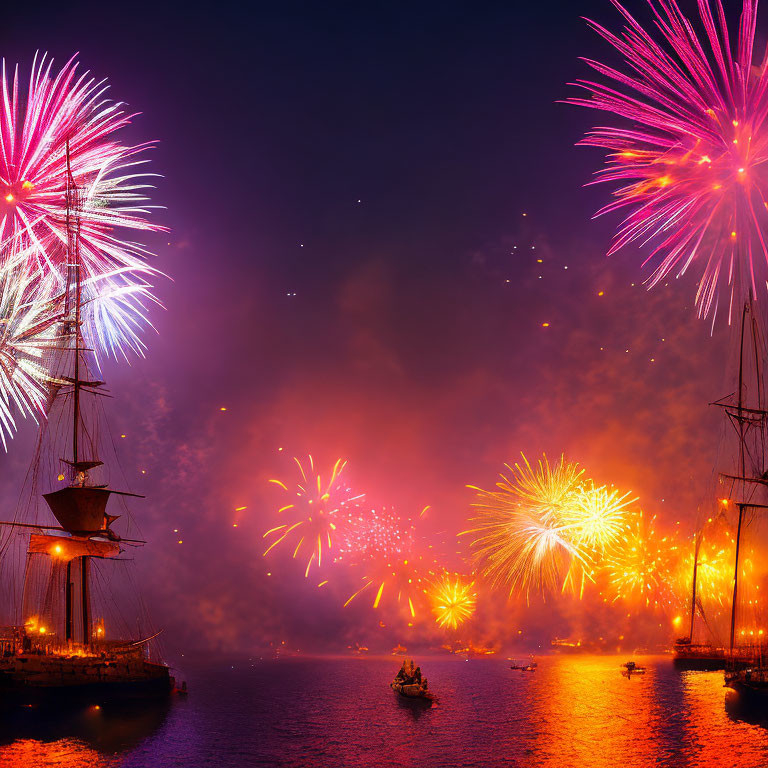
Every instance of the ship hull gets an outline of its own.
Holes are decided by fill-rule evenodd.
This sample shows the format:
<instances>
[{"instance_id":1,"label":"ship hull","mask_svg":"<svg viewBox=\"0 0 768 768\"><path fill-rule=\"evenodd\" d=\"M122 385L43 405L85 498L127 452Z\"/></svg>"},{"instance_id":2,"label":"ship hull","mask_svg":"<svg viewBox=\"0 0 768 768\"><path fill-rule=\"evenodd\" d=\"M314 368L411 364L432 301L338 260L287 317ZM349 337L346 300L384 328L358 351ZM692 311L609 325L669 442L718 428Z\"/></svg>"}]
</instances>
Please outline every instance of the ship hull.
<instances>
[{"instance_id":1,"label":"ship hull","mask_svg":"<svg viewBox=\"0 0 768 768\"><path fill-rule=\"evenodd\" d=\"M175 684L168 667L161 664L134 659L128 660L93 658L61 658L35 655L26 657L16 657L0 661L0 703L23 704L39 704L64 700L77 700L95 703L108 700L143 699L167 696L174 690Z\"/></svg>"},{"instance_id":2,"label":"ship hull","mask_svg":"<svg viewBox=\"0 0 768 768\"><path fill-rule=\"evenodd\" d=\"M29 685L17 680L0 680L0 706L39 705L67 703L78 703L99 704L109 701L141 701L161 699L168 697L174 689L172 678L164 680L132 680L72 685L43 686Z\"/></svg>"},{"instance_id":3,"label":"ship hull","mask_svg":"<svg viewBox=\"0 0 768 768\"><path fill-rule=\"evenodd\" d=\"M713 671L724 670L727 665L727 660L725 655L720 655L714 654L709 656L693 656L675 655L673 662L676 669L684 670L707 671Z\"/></svg>"},{"instance_id":4,"label":"ship hull","mask_svg":"<svg viewBox=\"0 0 768 768\"><path fill-rule=\"evenodd\" d=\"M758 703L762 706L768 706L768 684L750 684L740 680L725 682L726 687L736 692L743 701L748 702Z\"/></svg>"}]
</instances>

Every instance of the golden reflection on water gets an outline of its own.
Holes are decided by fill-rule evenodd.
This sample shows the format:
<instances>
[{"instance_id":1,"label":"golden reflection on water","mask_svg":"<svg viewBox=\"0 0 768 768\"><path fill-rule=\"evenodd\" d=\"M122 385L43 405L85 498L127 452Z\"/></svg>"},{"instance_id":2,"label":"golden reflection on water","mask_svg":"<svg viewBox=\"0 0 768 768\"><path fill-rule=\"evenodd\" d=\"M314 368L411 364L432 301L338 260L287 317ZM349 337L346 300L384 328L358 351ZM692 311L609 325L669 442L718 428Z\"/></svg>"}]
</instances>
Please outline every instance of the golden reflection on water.
<instances>
[{"instance_id":1,"label":"golden reflection on water","mask_svg":"<svg viewBox=\"0 0 768 768\"><path fill-rule=\"evenodd\" d=\"M588 765L595 768L631 768L661 763L663 755L658 741L649 738L635 739L636 731L647 734L653 727L656 708L653 691L653 672L628 678L621 676L621 660L613 657L557 657L543 660L540 670L544 672L533 692L535 698L534 711L541 711L535 741L530 752L541 764L574 765Z\"/></svg>"},{"instance_id":2,"label":"golden reflection on water","mask_svg":"<svg viewBox=\"0 0 768 768\"><path fill-rule=\"evenodd\" d=\"M0 715L0 766L18 768L110 768L120 764L125 752L137 746L157 731L164 721L169 709L169 701L159 702L145 702L116 705L67 705L56 708L41 709L34 707L9 708Z\"/></svg>"},{"instance_id":3,"label":"golden reflection on water","mask_svg":"<svg viewBox=\"0 0 768 768\"><path fill-rule=\"evenodd\" d=\"M51 743L30 739L22 739L0 748L0 765L18 768L51 768L55 766L61 768L105 768L116 764L116 758L110 758L84 743L75 739L61 739Z\"/></svg>"},{"instance_id":4,"label":"golden reflection on water","mask_svg":"<svg viewBox=\"0 0 768 768\"><path fill-rule=\"evenodd\" d=\"M685 695L685 705L689 713L689 727L698 765L707 766L727 766L751 768L768 764L768 722L758 709L739 700L738 694L723 687L723 672L681 672ZM713 707L711 702L723 699L723 706Z\"/></svg>"},{"instance_id":5,"label":"golden reflection on water","mask_svg":"<svg viewBox=\"0 0 768 768\"><path fill-rule=\"evenodd\" d=\"M531 766L589 766L593 768L639 768L651 765L674 766L678 768L753 768L768 765L768 700L761 709L741 701L735 693L723 687L723 671L707 672L679 671L674 668L670 657L635 658L649 669L647 674L626 678L621 675L621 663L627 659L616 657L555 657L543 660L539 668L543 672L530 691L531 716L539 720L527 753L532 757Z\"/></svg>"},{"instance_id":6,"label":"golden reflection on water","mask_svg":"<svg viewBox=\"0 0 768 768\"><path fill-rule=\"evenodd\" d=\"M536 673L513 672L502 660L424 660L440 701L430 708L399 698L389 687L393 664L374 660L351 664L332 661L303 662L278 668L285 693L276 703L273 686L262 685L279 672L271 666L255 674L243 697L217 696L214 688L195 698L203 713L196 721L187 708L174 705L105 708L92 707L46 715L30 708L11 717L0 712L0 768L117 768L123 764L153 766L205 764L212 754L222 766L286 764L356 768L364 766L450 766L540 768L754 768L768 766L768 701L759 715L723 687L723 672L678 672L669 656L634 659L648 668L647 674L623 678L621 665L628 656L541 656ZM165 722L170 706L177 712ZM340 680L347 694L338 696Z\"/></svg>"}]
</instances>

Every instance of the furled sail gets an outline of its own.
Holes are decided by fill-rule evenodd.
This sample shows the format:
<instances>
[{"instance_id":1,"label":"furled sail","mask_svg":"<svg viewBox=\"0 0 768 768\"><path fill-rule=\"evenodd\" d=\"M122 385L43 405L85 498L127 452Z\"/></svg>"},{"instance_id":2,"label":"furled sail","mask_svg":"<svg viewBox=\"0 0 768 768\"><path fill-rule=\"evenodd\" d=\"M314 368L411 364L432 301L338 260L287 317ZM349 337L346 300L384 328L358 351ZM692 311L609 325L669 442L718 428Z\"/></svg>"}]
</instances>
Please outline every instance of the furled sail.
<instances>
[{"instance_id":1,"label":"furled sail","mask_svg":"<svg viewBox=\"0 0 768 768\"><path fill-rule=\"evenodd\" d=\"M118 544L114 542L97 540L80 537L68 537L45 534L31 534L29 545L28 554L47 554L56 559L66 562L78 557L87 556L105 558L117 557L121 553Z\"/></svg>"}]
</instances>

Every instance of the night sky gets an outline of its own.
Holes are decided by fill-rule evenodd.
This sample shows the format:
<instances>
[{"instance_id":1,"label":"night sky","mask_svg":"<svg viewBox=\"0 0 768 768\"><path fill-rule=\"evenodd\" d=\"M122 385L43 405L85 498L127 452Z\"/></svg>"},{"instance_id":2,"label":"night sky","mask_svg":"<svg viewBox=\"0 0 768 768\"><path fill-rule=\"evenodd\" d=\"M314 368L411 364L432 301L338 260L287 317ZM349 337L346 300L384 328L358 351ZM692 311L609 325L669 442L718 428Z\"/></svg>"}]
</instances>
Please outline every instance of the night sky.
<instances>
[{"instance_id":1,"label":"night sky","mask_svg":"<svg viewBox=\"0 0 768 768\"><path fill-rule=\"evenodd\" d=\"M156 265L173 279L157 283L166 310L154 312L147 359L104 367L114 395L110 418L128 483L149 498L132 509L150 544L139 556L140 580L170 656L205 647L250 654L280 639L303 650L340 651L356 640L385 651L402 637L363 604L340 609L348 585L335 582L319 592L290 557L264 559L262 532L275 524L275 496L266 479L290 475L290 456L311 453L324 466L347 457L352 481L372 498L414 514L430 503L429 535L453 544L469 512L469 483L490 487L505 461L564 452L598 480L632 490L648 514L690 533L712 478L720 421L706 404L727 392L725 330L696 319L691 278L646 292L641 254L633 250L605 258L617 218L591 219L609 190L583 186L602 160L599 151L574 146L596 116L559 102L575 92L567 83L589 74L578 55L611 58L604 43L585 27L581 14L619 25L609 0L547 3L179 4L38 3L6 7L0 34L0 51L27 72L36 49L49 51L60 64L77 51L84 67L111 81L112 95L140 113L127 138L160 140L151 168L162 175L153 201L167 208L155 215L172 233L144 240L157 251ZM577 631L568 609L503 603L503 626L524 626L534 644ZM6 498L14 499L34 442L33 424L24 422L1 467Z\"/></svg>"}]
</instances>

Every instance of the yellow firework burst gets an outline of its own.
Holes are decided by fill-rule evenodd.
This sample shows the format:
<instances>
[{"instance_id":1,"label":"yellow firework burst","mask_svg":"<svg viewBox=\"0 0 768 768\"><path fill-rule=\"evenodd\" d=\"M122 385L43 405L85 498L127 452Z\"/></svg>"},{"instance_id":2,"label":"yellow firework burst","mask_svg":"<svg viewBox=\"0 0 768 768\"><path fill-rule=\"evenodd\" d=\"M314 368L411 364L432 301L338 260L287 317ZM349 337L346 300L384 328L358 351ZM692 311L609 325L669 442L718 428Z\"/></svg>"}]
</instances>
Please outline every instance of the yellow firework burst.
<instances>
[{"instance_id":1,"label":"yellow firework burst","mask_svg":"<svg viewBox=\"0 0 768 768\"><path fill-rule=\"evenodd\" d=\"M428 593L438 626L455 630L474 614L477 597L474 587L474 582L467 583L458 575L453 577L445 573L442 578L430 586Z\"/></svg>"},{"instance_id":2,"label":"yellow firework burst","mask_svg":"<svg viewBox=\"0 0 768 768\"><path fill-rule=\"evenodd\" d=\"M482 575L494 585L504 585L512 592L519 590L528 596L532 590L544 591L564 587L566 576L575 561L588 573L591 554L572 535L573 524L567 521L567 510L574 504L583 472L576 463L567 462L563 456L555 466L550 465L545 455L533 468L524 455L522 464L506 465L508 472L502 475L496 491L489 491L473 486L468 486L477 492L477 501L472 505L476 514L470 520L472 527L462 535L472 535L470 545L475 563Z\"/></svg>"}]
</instances>

